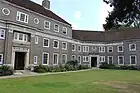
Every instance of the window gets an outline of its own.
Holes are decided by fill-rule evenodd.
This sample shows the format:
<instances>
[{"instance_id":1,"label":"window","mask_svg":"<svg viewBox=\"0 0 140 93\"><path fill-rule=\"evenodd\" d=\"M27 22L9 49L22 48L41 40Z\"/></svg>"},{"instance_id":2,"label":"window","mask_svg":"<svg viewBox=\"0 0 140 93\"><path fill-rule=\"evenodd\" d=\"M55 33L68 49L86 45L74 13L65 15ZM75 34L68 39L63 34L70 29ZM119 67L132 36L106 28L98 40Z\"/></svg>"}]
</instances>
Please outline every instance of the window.
<instances>
[{"instance_id":1,"label":"window","mask_svg":"<svg viewBox=\"0 0 140 93\"><path fill-rule=\"evenodd\" d=\"M72 44L72 51L76 51L76 45L74 44Z\"/></svg>"},{"instance_id":2,"label":"window","mask_svg":"<svg viewBox=\"0 0 140 93\"><path fill-rule=\"evenodd\" d=\"M62 48L63 50L67 50L67 43L66 42L62 42Z\"/></svg>"},{"instance_id":3,"label":"window","mask_svg":"<svg viewBox=\"0 0 140 93\"><path fill-rule=\"evenodd\" d=\"M83 56L83 62L89 62L89 56Z\"/></svg>"},{"instance_id":4,"label":"window","mask_svg":"<svg viewBox=\"0 0 140 93\"><path fill-rule=\"evenodd\" d=\"M130 65L134 65L138 62L137 61L136 55L131 55L130 58Z\"/></svg>"},{"instance_id":5,"label":"window","mask_svg":"<svg viewBox=\"0 0 140 93\"><path fill-rule=\"evenodd\" d=\"M0 39L5 39L5 30L4 29L0 29Z\"/></svg>"},{"instance_id":6,"label":"window","mask_svg":"<svg viewBox=\"0 0 140 93\"><path fill-rule=\"evenodd\" d=\"M118 56L118 64L120 65L124 65L124 56Z\"/></svg>"},{"instance_id":7,"label":"window","mask_svg":"<svg viewBox=\"0 0 140 93\"><path fill-rule=\"evenodd\" d=\"M105 47L101 46L100 48L99 46L99 52L105 52Z\"/></svg>"},{"instance_id":8,"label":"window","mask_svg":"<svg viewBox=\"0 0 140 93\"><path fill-rule=\"evenodd\" d=\"M113 56L108 56L108 64L113 64Z\"/></svg>"},{"instance_id":9,"label":"window","mask_svg":"<svg viewBox=\"0 0 140 93\"><path fill-rule=\"evenodd\" d=\"M49 39L45 38L43 40L43 47L49 47L49 41L50 43Z\"/></svg>"},{"instance_id":10,"label":"window","mask_svg":"<svg viewBox=\"0 0 140 93\"><path fill-rule=\"evenodd\" d=\"M38 36L35 36L35 44L38 44Z\"/></svg>"},{"instance_id":11,"label":"window","mask_svg":"<svg viewBox=\"0 0 140 93\"><path fill-rule=\"evenodd\" d=\"M81 52L81 47L82 46L78 45L78 52Z\"/></svg>"},{"instance_id":12,"label":"window","mask_svg":"<svg viewBox=\"0 0 140 93\"><path fill-rule=\"evenodd\" d=\"M72 60L76 60L76 56L74 55L72 55Z\"/></svg>"},{"instance_id":13,"label":"window","mask_svg":"<svg viewBox=\"0 0 140 93\"><path fill-rule=\"evenodd\" d=\"M44 21L44 28L46 29L50 29L50 22L48 21Z\"/></svg>"},{"instance_id":14,"label":"window","mask_svg":"<svg viewBox=\"0 0 140 93\"><path fill-rule=\"evenodd\" d=\"M136 51L136 44L129 44L129 50L132 51Z\"/></svg>"},{"instance_id":15,"label":"window","mask_svg":"<svg viewBox=\"0 0 140 93\"><path fill-rule=\"evenodd\" d=\"M43 55L43 61L42 59L43 63L42 61L43 65L47 65L49 62L49 54L44 52Z\"/></svg>"},{"instance_id":16,"label":"window","mask_svg":"<svg viewBox=\"0 0 140 93\"><path fill-rule=\"evenodd\" d=\"M54 53L53 56L53 64L56 65L58 64L58 62L59 58L58 60L59 57L57 53Z\"/></svg>"},{"instance_id":17,"label":"window","mask_svg":"<svg viewBox=\"0 0 140 93\"><path fill-rule=\"evenodd\" d=\"M28 34L26 34L22 33L14 32L14 40L17 41L28 42L28 38L29 38Z\"/></svg>"},{"instance_id":18,"label":"window","mask_svg":"<svg viewBox=\"0 0 140 93\"><path fill-rule=\"evenodd\" d=\"M3 64L3 54L0 54L0 64Z\"/></svg>"},{"instance_id":19,"label":"window","mask_svg":"<svg viewBox=\"0 0 140 93\"><path fill-rule=\"evenodd\" d=\"M78 55L78 61L81 65L81 57L82 56Z\"/></svg>"},{"instance_id":20,"label":"window","mask_svg":"<svg viewBox=\"0 0 140 93\"><path fill-rule=\"evenodd\" d=\"M16 20L21 22L28 23L28 21L29 15L21 12L17 11L17 15Z\"/></svg>"},{"instance_id":21,"label":"window","mask_svg":"<svg viewBox=\"0 0 140 93\"><path fill-rule=\"evenodd\" d=\"M109 53L113 52L113 47L111 46L108 47L108 51Z\"/></svg>"},{"instance_id":22,"label":"window","mask_svg":"<svg viewBox=\"0 0 140 93\"><path fill-rule=\"evenodd\" d=\"M54 40L53 43L53 47L57 49L59 48L59 41Z\"/></svg>"},{"instance_id":23,"label":"window","mask_svg":"<svg viewBox=\"0 0 140 93\"><path fill-rule=\"evenodd\" d=\"M35 24L39 24L39 19L38 18L34 18L34 22Z\"/></svg>"},{"instance_id":24,"label":"window","mask_svg":"<svg viewBox=\"0 0 140 93\"><path fill-rule=\"evenodd\" d=\"M65 64L67 61L67 55L66 54L62 54L62 64Z\"/></svg>"},{"instance_id":25,"label":"window","mask_svg":"<svg viewBox=\"0 0 140 93\"><path fill-rule=\"evenodd\" d=\"M100 56L100 62L105 62L105 56Z\"/></svg>"},{"instance_id":26,"label":"window","mask_svg":"<svg viewBox=\"0 0 140 93\"><path fill-rule=\"evenodd\" d=\"M3 7L2 12L4 15L9 15L10 14L10 10L8 8L4 8Z\"/></svg>"},{"instance_id":27,"label":"window","mask_svg":"<svg viewBox=\"0 0 140 93\"><path fill-rule=\"evenodd\" d=\"M34 64L36 65L38 62L38 56L34 56Z\"/></svg>"},{"instance_id":28,"label":"window","mask_svg":"<svg viewBox=\"0 0 140 93\"><path fill-rule=\"evenodd\" d=\"M119 46L117 47L118 51L119 52L123 52L123 46Z\"/></svg>"},{"instance_id":29,"label":"window","mask_svg":"<svg viewBox=\"0 0 140 93\"><path fill-rule=\"evenodd\" d=\"M89 52L89 46L83 46L83 52Z\"/></svg>"},{"instance_id":30,"label":"window","mask_svg":"<svg viewBox=\"0 0 140 93\"><path fill-rule=\"evenodd\" d=\"M62 28L62 33L65 34L67 34L67 28L65 27Z\"/></svg>"},{"instance_id":31,"label":"window","mask_svg":"<svg viewBox=\"0 0 140 93\"><path fill-rule=\"evenodd\" d=\"M54 26L54 30L55 32L59 32L59 25L55 24Z\"/></svg>"}]
</instances>

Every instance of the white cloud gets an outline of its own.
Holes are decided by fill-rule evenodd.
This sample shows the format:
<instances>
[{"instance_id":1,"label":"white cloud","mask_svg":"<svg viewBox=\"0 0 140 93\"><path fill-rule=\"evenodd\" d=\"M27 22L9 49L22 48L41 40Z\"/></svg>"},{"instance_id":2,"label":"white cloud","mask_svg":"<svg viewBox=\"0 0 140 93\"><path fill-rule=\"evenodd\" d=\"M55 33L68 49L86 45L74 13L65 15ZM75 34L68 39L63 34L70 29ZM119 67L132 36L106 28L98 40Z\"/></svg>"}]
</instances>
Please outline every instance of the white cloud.
<instances>
[{"instance_id":1,"label":"white cloud","mask_svg":"<svg viewBox=\"0 0 140 93\"><path fill-rule=\"evenodd\" d=\"M81 19L82 14L81 11L76 11L74 15L74 18L78 20Z\"/></svg>"}]
</instances>

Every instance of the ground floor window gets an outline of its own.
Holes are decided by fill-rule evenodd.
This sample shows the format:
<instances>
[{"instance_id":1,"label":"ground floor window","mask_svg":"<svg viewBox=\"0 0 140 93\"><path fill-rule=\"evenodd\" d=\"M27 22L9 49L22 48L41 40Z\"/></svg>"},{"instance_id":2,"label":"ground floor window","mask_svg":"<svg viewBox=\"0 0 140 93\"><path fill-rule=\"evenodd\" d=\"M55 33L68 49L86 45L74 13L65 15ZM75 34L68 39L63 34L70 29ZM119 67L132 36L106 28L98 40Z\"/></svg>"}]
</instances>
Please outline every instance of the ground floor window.
<instances>
[{"instance_id":1,"label":"ground floor window","mask_svg":"<svg viewBox=\"0 0 140 93\"><path fill-rule=\"evenodd\" d=\"M130 63L131 65L135 65L137 61L136 55L131 55L130 58Z\"/></svg>"},{"instance_id":2,"label":"ground floor window","mask_svg":"<svg viewBox=\"0 0 140 93\"><path fill-rule=\"evenodd\" d=\"M38 62L38 56L34 56L34 64L36 65Z\"/></svg>"},{"instance_id":3,"label":"ground floor window","mask_svg":"<svg viewBox=\"0 0 140 93\"><path fill-rule=\"evenodd\" d=\"M78 62L81 63L81 57L82 56L78 55Z\"/></svg>"},{"instance_id":4,"label":"ground floor window","mask_svg":"<svg viewBox=\"0 0 140 93\"><path fill-rule=\"evenodd\" d=\"M0 64L4 63L3 62L3 54L0 54Z\"/></svg>"},{"instance_id":5,"label":"ground floor window","mask_svg":"<svg viewBox=\"0 0 140 93\"><path fill-rule=\"evenodd\" d=\"M57 53L54 53L53 56L53 64L56 65L58 64L59 57Z\"/></svg>"},{"instance_id":6,"label":"ground floor window","mask_svg":"<svg viewBox=\"0 0 140 93\"><path fill-rule=\"evenodd\" d=\"M83 56L83 62L89 62L89 56Z\"/></svg>"},{"instance_id":7,"label":"ground floor window","mask_svg":"<svg viewBox=\"0 0 140 93\"><path fill-rule=\"evenodd\" d=\"M67 55L66 54L62 54L62 64L65 64L67 61Z\"/></svg>"},{"instance_id":8,"label":"ground floor window","mask_svg":"<svg viewBox=\"0 0 140 93\"><path fill-rule=\"evenodd\" d=\"M113 64L113 56L108 56L108 64Z\"/></svg>"},{"instance_id":9,"label":"ground floor window","mask_svg":"<svg viewBox=\"0 0 140 93\"><path fill-rule=\"evenodd\" d=\"M123 65L124 63L124 56L118 56L118 63L119 65Z\"/></svg>"},{"instance_id":10,"label":"ground floor window","mask_svg":"<svg viewBox=\"0 0 140 93\"><path fill-rule=\"evenodd\" d=\"M41 62L45 65L48 64L49 60L49 54L44 52L43 55L43 60L42 61L44 62Z\"/></svg>"},{"instance_id":11,"label":"ground floor window","mask_svg":"<svg viewBox=\"0 0 140 93\"><path fill-rule=\"evenodd\" d=\"M72 55L72 60L76 60L76 56L74 55Z\"/></svg>"},{"instance_id":12,"label":"ground floor window","mask_svg":"<svg viewBox=\"0 0 140 93\"><path fill-rule=\"evenodd\" d=\"M105 56L100 56L100 62L105 62Z\"/></svg>"}]
</instances>

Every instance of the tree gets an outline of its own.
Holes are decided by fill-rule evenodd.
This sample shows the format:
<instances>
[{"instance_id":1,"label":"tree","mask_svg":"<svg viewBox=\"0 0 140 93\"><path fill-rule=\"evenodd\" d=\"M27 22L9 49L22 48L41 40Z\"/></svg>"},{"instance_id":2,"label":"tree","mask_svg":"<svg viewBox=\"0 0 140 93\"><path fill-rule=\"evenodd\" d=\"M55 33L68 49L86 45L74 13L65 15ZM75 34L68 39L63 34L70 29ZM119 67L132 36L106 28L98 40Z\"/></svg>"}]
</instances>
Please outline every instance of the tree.
<instances>
[{"instance_id":1,"label":"tree","mask_svg":"<svg viewBox=\"0 0 140 93\"><path fill-rule=\"evenodd\" d=\"M140 0L102 0L111 7L113 7L113 9L110 13L109 11L108 17L106 17L106 24L103 24L103 26L106 31L110 30L114 28L118 29L124 27L129 27L133 26L140 27Z\"/></svg>"}]
</instances>

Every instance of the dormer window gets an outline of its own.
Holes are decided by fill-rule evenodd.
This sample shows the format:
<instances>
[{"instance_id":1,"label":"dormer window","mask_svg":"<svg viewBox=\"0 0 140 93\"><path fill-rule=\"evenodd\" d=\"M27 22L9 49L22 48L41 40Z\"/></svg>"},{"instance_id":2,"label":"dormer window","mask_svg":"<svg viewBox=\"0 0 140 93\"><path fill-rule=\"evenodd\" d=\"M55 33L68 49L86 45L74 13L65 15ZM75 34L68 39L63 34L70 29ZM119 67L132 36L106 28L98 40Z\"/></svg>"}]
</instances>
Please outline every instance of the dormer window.
<instances>
[{"instance_id":1,"label":"dormer window","mask_svg":"<svg viewBox=\"0 0 140 93\"><path fill-rule=\"evenodd\" d=\"M29 15L25 13L17 11L17 15L16 20L21 22L28 23L28 21Z\"/></svg>"},{"instance_id":2,"label":"dormer window","mask_svg":"<svg viewBox=\"0 0 140 93\"><path fill-rule=\"evenodd\" d=\"M132 51L136 51L136 44L129 44L129 50Z\"/></svg>"},{"instance_id":3,"label":"dormer window","mask_svg":"<svg viewBox=\"0 0 140 93\"><path fill-rule=\"evenodd\" d=\"M62 33L66 35L67 33L67 29L68 28L64 27L62 29L63 32Z\"/></svg>"},{"instance_id":4,"label":"dormer window","mask_svg":"<svg viewBox=\"0 0 140 93\"><path fill-rule=\"evenodd\" d=\"M44 21L44 28L46 29L50 29L50 22L48 21Z\"/></svg>"},{"instance_id":5,"label":"dormer window","mask_svg":"<svg viewBox=\"0 0 140 93\"><path fill-rule=\"evenodd\" d=\"M55 24L54 26L54 30L55 32L59 32L59 25Z\"/></svg>"}]
</instances>

